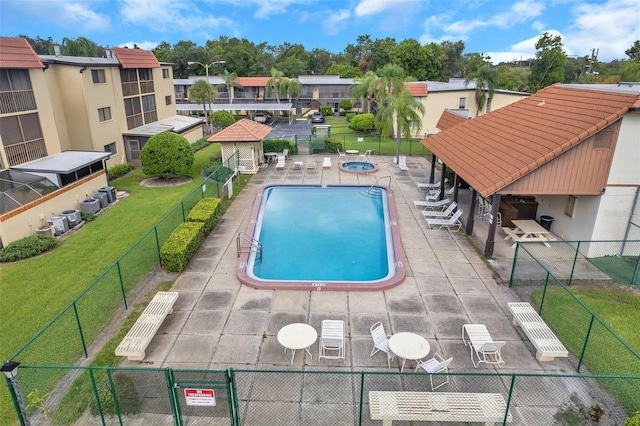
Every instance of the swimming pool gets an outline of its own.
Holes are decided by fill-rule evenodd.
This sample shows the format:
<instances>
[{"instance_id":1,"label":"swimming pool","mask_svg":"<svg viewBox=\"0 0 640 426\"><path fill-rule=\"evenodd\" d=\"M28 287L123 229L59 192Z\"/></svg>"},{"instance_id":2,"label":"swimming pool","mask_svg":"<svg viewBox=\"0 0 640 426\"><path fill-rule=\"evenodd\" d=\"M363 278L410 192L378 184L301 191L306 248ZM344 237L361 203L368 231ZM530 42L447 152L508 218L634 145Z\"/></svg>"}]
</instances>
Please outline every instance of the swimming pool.
<instances>
[{"instance_id":1,"label":"swimming pool","mask_svg":"<svg viewBox=\"0 0 640 426\"><path fill-rule=\"evenodd\" d=\"M246 235L262 246L259 254L257 249L241 253L237 271L240 281L249 286L266 289L335 290L382 290L398 285L405 277L404 257L397 224L395 206L391 190L383 186L311 185L273 185L262 188L255 201L249 226Z\"/></svg>"}]
</instances>

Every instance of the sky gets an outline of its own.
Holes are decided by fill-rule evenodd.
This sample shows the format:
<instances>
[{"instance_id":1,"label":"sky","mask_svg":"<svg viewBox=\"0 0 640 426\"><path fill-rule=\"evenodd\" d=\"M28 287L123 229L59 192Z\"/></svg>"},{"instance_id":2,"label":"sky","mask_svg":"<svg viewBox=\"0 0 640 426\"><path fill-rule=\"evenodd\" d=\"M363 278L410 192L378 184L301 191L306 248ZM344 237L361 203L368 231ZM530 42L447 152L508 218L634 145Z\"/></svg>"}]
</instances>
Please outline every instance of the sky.
<instances>
[{"instance_id":1,"label":"sky","mask_svg":"<svg viewBox=\"0 0 640 426\"><path fill-rule=\"evenodd\" d=\"M350 43L355 44L359 35L367 34L373 39L395 38L396 42L411 38L423 43L463 40L465 44L465 53L483 53L490 56L494 64L535 57L535 42L544 31L561 37L567 55L587 56L596 51L600 62L627 58L624 52L640 39L640 0L326 0L4 0L0 0L0 36L50 37L59 42L64 38L86 37L103 46L118 47L138 45L142 49L151 49L164 40L172 45L181 40L189 40L202 47L208 40L217 40L220 36L244 38L256 44L263 42L276 46L286 43L301 44L308 50L319 48L338 54Z\"/></svg>"}]
</instances>

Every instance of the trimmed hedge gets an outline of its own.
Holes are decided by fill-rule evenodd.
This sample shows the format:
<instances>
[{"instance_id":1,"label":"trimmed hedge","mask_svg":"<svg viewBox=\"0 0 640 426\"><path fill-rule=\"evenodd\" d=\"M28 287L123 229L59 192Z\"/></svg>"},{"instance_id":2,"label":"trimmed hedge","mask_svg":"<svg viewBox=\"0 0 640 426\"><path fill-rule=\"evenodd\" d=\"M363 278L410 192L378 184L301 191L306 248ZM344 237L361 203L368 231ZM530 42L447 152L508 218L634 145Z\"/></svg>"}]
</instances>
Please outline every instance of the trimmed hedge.
<instances>
[{"instance_id":1,"label":"trimmed hedge","mask_svg":"<svg viewBox=\"0 0 640 426\"><path fill-rule=\"evenodd\" d=\"M329 106L320 106L319 108L319 112L321 112L325 117L334 115L333 114L333 107Z\"/></svg>"},{"instance_id":2,"label":"trimmed hedge","mask_svg":"<svg viewBox=\"0 0 640 426\"><path fill-rule=\"evenodd\" d=\"M133 170L134 166L130 163L121 163L123 164L118 164L107 169L107 176L109 180L111 180L122 176Z\"/></svg>"},{"instance_id":3,"label":"trimmed hedge","mask_svg":"<svg viewBox=\"0 0 640 426\"><path fill-rule=\"evenodd\" d=\"M207 140L207 138L202 138L190 145L194 153L210 145L210 144Z\"/></svg>"},{"instance_id":4,"label":"trimmed hedge","mask_svg":"<svg viewBox=\"0 0 640 426\"><path fill-rule=\"evenodd\" d=\"M368 113L366 114L361 114L354 117L352 119L350 122L349 127L354 130L364 132L362 131L367 131L373 128L375 119L373 114Z\"/></svg>"},{"instance_id":5,"label":"trimmed hedge","mask_svg":"<svg viewBox=\"0 0 640 426\"><path fill-rule=\"evenodd\" d=\"M49 250L55 246L55 238L47 235L32 235L12 242L0 251L0 262L10 262L25 259L40 254Z\"/></svg>"},{"instance_id":6,"label":"trimmed hedge","mask_svg":"<svg viewBox=\"0 0 640 426\"><path fill-rule=\"evenodd\" d=\"M184 222L177 227L172 233L162 247L160 253L162 267L167 271L180 272L186 267L196 251L203 237L204 224L200 222Z\"/></svg>"},{"instance_id":7,"label":"trimmed hedge","mask_svg":"<svg viewBox=\"0 0 640 426\"><path fill-rule=\"evenodd\" d=\"M274 140L266 139L263 142L263 146L264 152L275 152L280 153L285 149L289 149L289 155L296 155L298 152L296 141L292 141L279 139Z\"/></svg>"},{"instance_id":8,"label":"trimmed hedge","mask_svg":"<svg viewBox=\"0 0 640 426\"><path fill-rule=\"evenodd\" d=\"M357 114L352 112L348 112L350 113L346 113L346 118L348 122L351 122L352 120Z\"/></svg>"},{"instance_id":9,"label":"trimmed hedge","mask_svg":"<svg viewBox=\"0 0 640 426\"><path fill-rule=\"evenodd\" d=\"M187 222L198 222L204 225L203 229L204 235L208 234L215 225L220 214L220 206L221 200L218 198L203 198L192 208L186 219Z\"/></svg>"}]
</instances>

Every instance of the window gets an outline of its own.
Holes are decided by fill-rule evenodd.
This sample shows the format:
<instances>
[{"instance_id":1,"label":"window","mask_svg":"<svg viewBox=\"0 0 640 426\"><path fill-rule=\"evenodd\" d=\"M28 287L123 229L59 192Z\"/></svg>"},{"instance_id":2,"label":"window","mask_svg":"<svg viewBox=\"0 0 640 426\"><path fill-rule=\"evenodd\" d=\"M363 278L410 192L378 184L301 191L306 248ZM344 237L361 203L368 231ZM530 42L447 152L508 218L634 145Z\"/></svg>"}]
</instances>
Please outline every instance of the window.
<instances>
[{"instance_id":1,"label":"window","mask_svg":"<svg viewBox=\"0 0 640 426\"><path fill-rule=\"evenodd\" d=\"M565 215L570 216L568 217L573 217L575 207L576 197L571 195L568 196L566 207L565 210Z\"/></svg>"},{"instance_id":2,"label":"window","mask_svg":"<svg viewBox=\"0 0 640 426\"><path fill-rule=\"evenodd\" d=\"M0 89L1 95L0 110L0 114L11 113L38 109L37 108L30 81L29 75L27 70L2 69L0 72Z\"/></svg>"},{"instance_id":3,"label":"window","mask_svg":"<svg viewBox=\"0 0 640 426\"><path fill-rule=\"evenodd\" d=\"M12 166L48 156L37 112L28 114L9 116L0 118L0 134L7 158L7 165Z\"/></svg>"},{"instance_id":4,"label":"window","mask_svg":"<svg viewBox=\"0 0 640 426\"><path fill-rule=\"evenodd\" d=\"M163 68L162 71L163 78L166 79L170 78L169 68Z\"/></svg>"},{"instance_id":5,"label":"window","mask_svg":"<svg viewBox=\"0 0 640 426\"><path fill-rule=\"evenodd\" d=\"M150 93L154 91L153 76L151 69L138 69L139 78L140 82L140 93Z\"/></svg>"},{"instance_id":6,"label":"window","mask_svg":"<svg viewBox=\"0 0 640 426\"><path fill-rule=\"evenodd\" d=\"M165 96L165 101L166 105L171 105L172 103L172 98L169 94L169 96Z\"/></svg>"},{"instance_id":7,"label":"window","mask_svg":"<svg viewBox=\"0 0 640 426\"><path fill-rule=\"evenodd\" d=\"M142 103L142 108L144 115L144 120L146 124L152 122L157 121L156 103L154 95L147 95L141 97Z\"/></svg>"},{"instance_id":8,"label":"window","mask_svg":"<svg viewBox=\"0 0 640 426\"><path fill-rule=\"evenodd\" d=\"M98 109L99 121L102 122L106 121L111 120L112 116L111 117L110 107L106 107L104 108L100 108Z\"/></svg>"},{"instance_id":9,"label":"window","mask_svg":"<svg viewBox=\"0 0 640 426\"><path fill-rule=\"evenodd\" d=\"M124 99L125 109L125 114L126 116L128 129L131 129L140 126L144 124L142 114L141 106L139 97Z\"/></svg>"},{"instance_id":10,"label":"window","mask_svg":"<svg viewBox=\"0 0 640 426\"><path fill-rule=\"evenodd\" d=\"M106 80L105 71L101 69L97 70L91 70L93 82L95 84L103 83L106 83Z\"/></svg>"},{"instance_id":11,"label":"window","mask_svg":"<svg viewBox=\"0 0 640 426\"><path fill-rule=\"evenodd\" d=\"M460 99L459 97L459 102L458 109L465 109L466 107L466 97L461 97Z\"/></svg>"},{"instance_id":12,"label":"window","mask_svg":"<svg viewBox=\"0 0 640 426\"><path fill-rule=\"evenodd\" d=\"M123 96L129 96L138 94L139 92L136 69L122 69L120 72L121 81L122 85Z\"/></svg>"},{"instance_id":13,"label":"window","mask_svg":"<svg viewBox=\"0 0 640 426\"><path fill-rule=\"evenodd\" d=\"M112 142L112 143L105 145L104 146L104 151L109 153L116 154L117 154L117 151L116 142Z\"/></svg>"}]
</instances>

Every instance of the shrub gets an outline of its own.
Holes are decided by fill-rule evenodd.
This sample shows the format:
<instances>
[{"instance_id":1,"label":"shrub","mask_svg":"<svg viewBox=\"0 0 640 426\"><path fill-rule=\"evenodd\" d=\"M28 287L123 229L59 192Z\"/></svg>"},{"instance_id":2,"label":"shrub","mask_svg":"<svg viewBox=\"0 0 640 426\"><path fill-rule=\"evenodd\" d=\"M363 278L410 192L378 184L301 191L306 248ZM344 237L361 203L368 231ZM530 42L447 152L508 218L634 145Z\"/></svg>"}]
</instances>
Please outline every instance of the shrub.
<instances>
[{"instance_id":1,"label":"shrub","mask_svg":"<svg viewBox=\"0 0 640 426\"><path fill-rule=\"evenodd\" d=\"M97 216L93 213L87 212L81 212L81 219L86 222L90 222L96 219Z\"/></svg>"},{"instance_id":2,"label":"shrub","mask_svg":"<svg viewBox=\"0 0 640 426\"><path fill-rule=\"evenodd\" d=\"M348 99L342 99L339 104L339 108L345 111L350 111L352 108L353 107L351 101Z\"/></svg>"},{"instance_id":3,"label":"shrub","mask_svg":"<svg viewBox=\"0 0 640 426\"><path fill-rule=\"evenodd\" d=\"M352 120L356 115L356 113L354 113L350 112L346 114L346 118L348 122L351 122Z\"/></svg>"},{"instance_id":4,"label":"shrub","mask_svg":"<svg viewBox=\"0 0 640 426\"><path fill-rule=\"evenodd\" d=\"M126 174L135 168L131 163L121 163L123 164L118 164L107 169L107 175L109 180L115 179Z\"/></svg>"},{"instance_id":5,"label":"shrub","mask_svg":"<svg viewBox=\"0 0 640 426\"><path fill-rule=\"evenodd\" d=\"M192 150L194 153L200 150L205 148L205 147L209 146L209 143L206 138L202 138L192 144L191 145Z\"/></svg>"},{"instance_id":6,"label":"shrub","mask_svg":"<svg viewBox=\"0 0 640 426\"><path fill-rule=\"evenodd\" d=\"M195 158L193 151L187 139L182 136L172 132L163 132L151 137L143 147L140 154L144 173L150 176L158 176L164 179L180 175L188 175Z\"/></svg>"},{"instance_id":7,"label":"shrub","mask_svg":"<svg viewBox=\"0 0 640 426\"><path fill-rule=\"evenodd\" d=\"M349 127L357 131L368 131L374 127L374 118L373 114L360 114L353 117L350 123Z\"/></svg>"},{"instance_id":8,"label":"shrub","mask_svg":"<svg viewBox=\"0 0 640 426\"><path fill-rule=\"evenodd\" d=\"M268 139L263 141L263 146L264 152L281 152L285 149L289 149L289 154L294 156L298 152L296 143L292 141L279 139L271 140Z\"/></svg>"},{"instance_id":9,"label":"shrub","mask_svg":"<svg viewBox=\"0 0 640 426\"><path fill-rule=\"evenodd\" d=\"M203 237L203 232L204 224L199 222L186 222L181 224L175 229L161 248L160 253L162 267L167 271L180 272L187 266L190 260L197 249Z\"/></svg>"},{"instance_id":10,"label":"shrub","mask_svg":"<svg viewBox=\"0 0 640 426\"><path fill-rule=\"evenodd\" d=\"M9 244L0 251L0 262L10 262L28 258L40 254L49 250L55 246L55 238L48 235L32 235L13 242Z\"/></svg>"},{"instance_id":11,"label":"shrub","mask_svg":"<svg viewBox=\"0 0 640 426\"><path fill-rule=\"evenodd\" d=\"M135 414L140 413L141 403L139 394L131 377L122 374L113 376L113 380L117 401L117 405L109 383L106 379L98 383L97 388L103 413L114 415L118 413L125 414ZM94 398L91 408L91 412L94 416L99 414L97 405Z\"/></svg>"},{"instance_id":12,"label":"shrub","mask_svg":"<svg viewBox=\"0 0 640 426\"><path fill-rule=\"evenodd\" d=\"M325 139L325 150L328 152L336 153L338 149L342 149L342 142L336 138L328 137L326 138Z\"/></svg>"},{"instance_id":13,"label":"shrub","mask_svg":"<svg viewBox=\"0 0 640 426\"><path fill-rule=\"evenodd\" d=\"M625 420L624 426L640 426L640 411L638 411L635 413L630 417Z\"/></svg>"},{"instance_id":14,"label":"shrub","mask_svg":"<svg viewBox=\"0 0 640 426\"><path fill-rule=\"evenodd\" d=\"M325 117L333 114L333 110L331 106L321 106L319 109L319 110Z\"/></svg>"},{"instance_id":15,"label":"shrub","mask_svg":"<svg viewBox=\"0 0 640 426\"><path fill-rule=\"evenodd\" d=\"M186 222L199 222L204 224L203 230L204 234L208 234L215 225L220 213L220 199L216 198L202 198L192 209L186 218Z\"/></svg>"},{"instance_id":16,"label":"shrub","mask_svg":"<svg viewBox=\"0 0 640 426\"><path fill-rule=\"evenodd\" d=\"M209 122L217 127L225 128L235 123L237 121L232 114L227 111L215 111L208 118Z\"/></svg>"}]
</instances>

